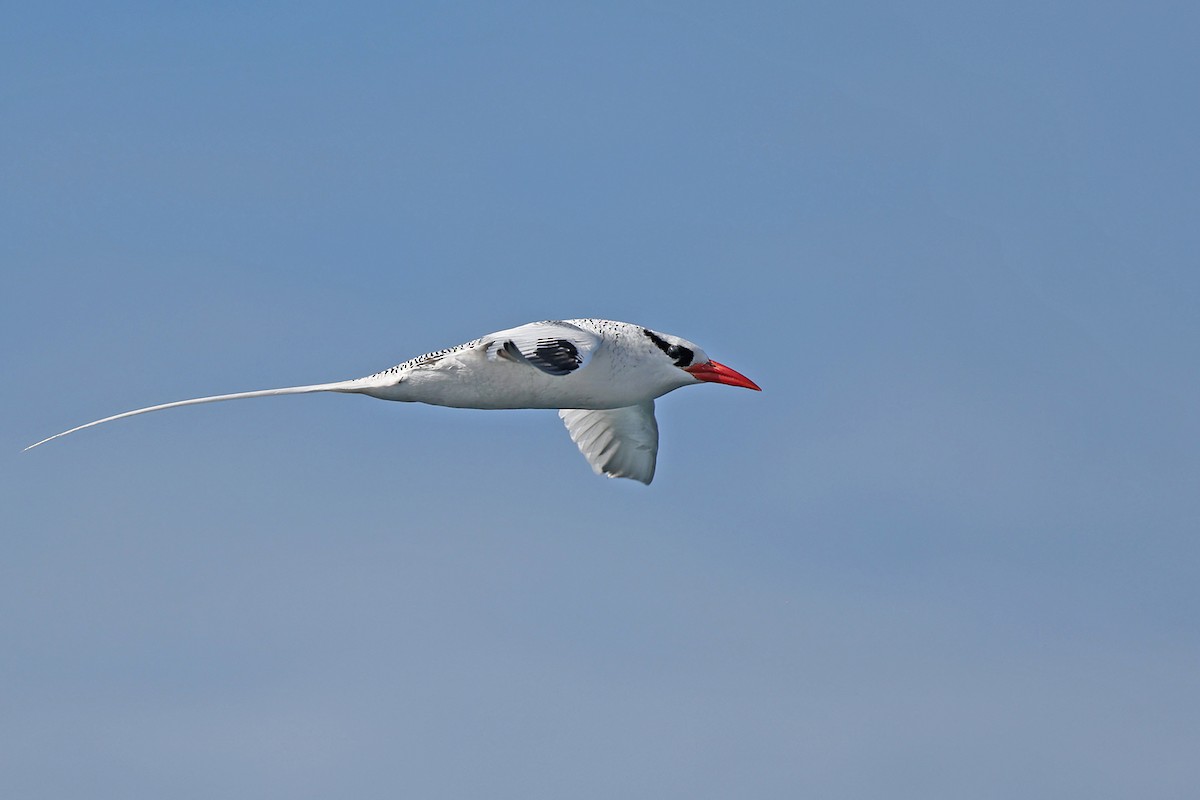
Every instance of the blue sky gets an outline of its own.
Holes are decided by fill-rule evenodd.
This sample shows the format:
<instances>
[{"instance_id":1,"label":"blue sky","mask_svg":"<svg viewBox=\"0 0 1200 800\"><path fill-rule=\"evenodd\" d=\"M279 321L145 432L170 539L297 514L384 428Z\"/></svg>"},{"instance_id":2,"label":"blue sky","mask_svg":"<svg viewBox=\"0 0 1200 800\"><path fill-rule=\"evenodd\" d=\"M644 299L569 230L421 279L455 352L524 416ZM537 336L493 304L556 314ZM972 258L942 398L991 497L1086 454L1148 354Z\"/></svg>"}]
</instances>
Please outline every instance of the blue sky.
<instances>
[{"instance_id":1,"label":"blue sky","mask_svg":"<svg viewBox=\"0 0 1200 800\"><path fill-rule=\"evenodd\" d=\"M0 35L0 202L5 392L0 483L5 517L0 575L0 794L16 797L835 797L839 798L1180 797L1200 783L1200 539L1200 320L1197 12L1186 4L525 4L211 4L204 9L47 3L11 12ZM678 391L659 402L662 449L654 486L595 478L552 412L462 412L328 395L190 408L103 426L22 454L25 444L99 416L184 397L356 377L422 353L530 320L577 316L624 319L687 337L763 386L762 395L710 386Z\"/></svg>"}]
</instances>

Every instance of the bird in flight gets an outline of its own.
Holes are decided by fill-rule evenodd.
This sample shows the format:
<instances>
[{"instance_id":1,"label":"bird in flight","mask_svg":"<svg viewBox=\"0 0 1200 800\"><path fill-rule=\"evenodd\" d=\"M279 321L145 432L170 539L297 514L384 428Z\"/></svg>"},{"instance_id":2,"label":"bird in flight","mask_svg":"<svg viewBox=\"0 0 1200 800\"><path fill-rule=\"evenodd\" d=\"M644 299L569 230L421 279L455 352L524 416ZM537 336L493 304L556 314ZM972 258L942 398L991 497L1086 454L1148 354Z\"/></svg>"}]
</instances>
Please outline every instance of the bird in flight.
<instances>
[{"instance_id":1,"label":"bird in flight","mask_svg":"<svg viewBox=\"0 0 1200 800\"><path fill-rule=\"evenodd\" d=\"M658 429L654 414L654 399L683 386L709 382L762 391L753 381L734 370L709 358L700 348L687 340L634 324L598 319L574 319L536 322L493 333L456 346L422 355L370 376L345 381L226 394L172 402L129 411L81 425L28 446L26 451L56 438L99 424L145 413L189 405L259 397L320 392L358 393L381 399L462 408L488 409L557 408L571 437L597 474L650 483L654 476L658 446Z\"/></svg>"}]
</instances>

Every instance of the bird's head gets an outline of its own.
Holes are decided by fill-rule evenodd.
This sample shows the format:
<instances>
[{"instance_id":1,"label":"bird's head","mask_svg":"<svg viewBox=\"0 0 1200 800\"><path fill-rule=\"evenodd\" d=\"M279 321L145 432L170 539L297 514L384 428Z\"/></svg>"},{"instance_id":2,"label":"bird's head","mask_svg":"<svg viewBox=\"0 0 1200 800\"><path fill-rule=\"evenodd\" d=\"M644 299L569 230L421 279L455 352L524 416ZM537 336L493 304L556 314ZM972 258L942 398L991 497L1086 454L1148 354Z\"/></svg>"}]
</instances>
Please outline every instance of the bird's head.
<instances>
[{"instance_id":1,"label":"bird's head","mask_svg":"<svg viewBox=\"0 0 1200 800\"><path fill-rule=\"evenodd\" d=\"M648 342L652 343L651 350L660 352L676 368L686 373L679 385L686 385L690 383L713 382L761 391L760 387L748 378L734 370L709 358L697 345L679 337L642 328L643 332Z\"/></svg>"}]
</instances>

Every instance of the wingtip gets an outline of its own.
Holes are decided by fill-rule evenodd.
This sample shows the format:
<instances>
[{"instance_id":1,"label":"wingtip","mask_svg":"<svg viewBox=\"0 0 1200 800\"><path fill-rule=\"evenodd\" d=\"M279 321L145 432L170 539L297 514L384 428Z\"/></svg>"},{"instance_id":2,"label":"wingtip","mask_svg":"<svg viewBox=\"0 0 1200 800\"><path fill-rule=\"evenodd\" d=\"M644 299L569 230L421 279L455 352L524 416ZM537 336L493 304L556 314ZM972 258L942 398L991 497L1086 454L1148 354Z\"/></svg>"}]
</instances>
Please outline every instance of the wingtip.
<instances>
[{"instance_id":1,"label":"wingtip","mask_svg":"<svg viewBox=\"0 0 1200 800\"><path fill-rule=\"evenodd\" d=\"M594 470L596 474L601 475L610 479L629 479L643 484L649 486L654 478L653 470L648 476L644 476L625 470L611 471L604 469L598 468Z\"/></svg>"}]
</instances>

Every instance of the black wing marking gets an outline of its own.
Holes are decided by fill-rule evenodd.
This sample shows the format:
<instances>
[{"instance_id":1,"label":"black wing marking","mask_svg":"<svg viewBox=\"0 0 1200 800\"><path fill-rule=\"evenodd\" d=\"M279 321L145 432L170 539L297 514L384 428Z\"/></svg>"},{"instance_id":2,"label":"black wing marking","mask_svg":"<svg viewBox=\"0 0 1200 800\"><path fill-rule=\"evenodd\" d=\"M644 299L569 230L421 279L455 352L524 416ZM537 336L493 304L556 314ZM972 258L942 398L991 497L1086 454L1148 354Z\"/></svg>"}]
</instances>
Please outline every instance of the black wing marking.
<instances>
[{"instance_id":1,"label":"black wing marking","mask_svg":"<svg viewBox=\"0 0 1200 800\"><path fill-rule=\"evenodd\" d=\"M558 376L567 375L579 368L584 359L574 343L566 339L550 338L538 339L534 351L526 357L530 363L549 374Z\"/></svg>"},{"instance_id":2,"label":"black wing marking","mask_svg":"<svg viewBox=\"0 0 1200 800\"><path fill-rule=\"evenodd\" d=\"M522 353L514 341L508 340L498 349L497 354L502 358L517 362L525 362L551 375L558 376L567 375L580 367L584 360L577 347L567 340L555 339L542 339L537 341L533 350L529 354Z\"/></svg>"},{"instance_id":3,"label":"black wing marking","mask_svg":"<svg viewBox=\"0 0 1200 800\"><path fill-rule=\"evenodd\" d=\"M489 360L501 359L526 364L548 375L559 377L570 375L587 366L593 353L600 344L600 337L596 334L564 322L549 321L530 324L492 334L485 338L487 356Z\"/></svg>"}]
</instances>

